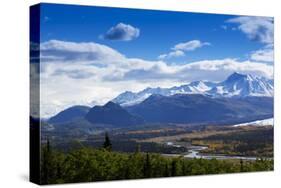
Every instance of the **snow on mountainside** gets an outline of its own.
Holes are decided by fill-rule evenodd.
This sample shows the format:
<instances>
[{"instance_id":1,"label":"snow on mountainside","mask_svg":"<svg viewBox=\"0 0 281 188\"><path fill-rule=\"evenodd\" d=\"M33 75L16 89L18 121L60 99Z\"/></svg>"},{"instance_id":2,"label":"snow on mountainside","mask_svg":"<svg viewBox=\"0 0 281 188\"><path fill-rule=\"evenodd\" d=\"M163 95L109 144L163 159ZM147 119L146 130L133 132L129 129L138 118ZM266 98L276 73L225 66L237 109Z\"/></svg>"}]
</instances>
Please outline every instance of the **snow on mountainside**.
<instances>
[{"instance_id":1,"label":"snow on mountainside","mask_svg":"<svg viewBox=\"0 0 281 188\"><path fill-rule=\"evenodd\" d=\"M221 82L217 83L205 81L195 81L185 85L170 87L172 88L159 88L161 87L153 88L147 88L141 91L136 93L128 91L122 93L112 100L114 102L119 104L123 106L129 106L137 104L143 101L151 95L156 94L166 96L170 96L176 94L200 94L207 95L213 97L239 97L256 96L260 96L273 97L273 80L267 79L263 77L259 77L255 76L242 74L235 72L225 80Z\"/></svg>"},{"instance_id":2,"label":"snow on mountainside","mask_svg":"<svg viewBox=\"0 0 281 188\"><path fill-rule=\"evenodd\" d=\"M269 80L262 77L255 77L251 75L246 75L240 74L235 72L231 75L224 81L220 83L216 86L207 92L209 94L213 96L223 96L228 97L237 96L241 97L250 96L265 96L269 97L273 96L273 85L272 81Z\"/></svg>"},{"instance_id":3,"label":"snow on mountainside","mask_svg":"<svg viewBox=\"0 0 281 188\"><path fill-rule=\"evenodd\" d=\"M234 125L234 127L249 126L270 126L268 125L272 126L274 125L274 121L273 118L268 118L270 119L259 120L251 122L245 123Z\"/></svg>"},{"instance_id":4,"label":"snow on mountainside","mask_svg":"<svg viewBox=\"0 0 281 188\"><path fill-rule=\"evenodd\" d=\"M205 92L211 89L215 84L215 83L203 81L194 81L189 84L176 87L172 87L172 88L168 90L171 90L171 94L200 94Z\"/></svg>"},{"instance_id":5,"label":"snow on mountainside","mask_svg":"<svg viewBox=\"0 0 281 188\"><path fill-rule=\"evenodd\" d=\"M122 93L111 101L119 104L123 106L129 106L137 104L143 101L153 94L156 94L166 96L170 96L176 94L200 94L205 92L211 89L214 85L214 83L210 82L198 81L194 81L196 82L191 82L190 84L178 86L175 86L171 88L161 88L159 87L155 88L151 88L149 87L141 91L136 93L128 91Z\"/></svg>"}]
</instances>

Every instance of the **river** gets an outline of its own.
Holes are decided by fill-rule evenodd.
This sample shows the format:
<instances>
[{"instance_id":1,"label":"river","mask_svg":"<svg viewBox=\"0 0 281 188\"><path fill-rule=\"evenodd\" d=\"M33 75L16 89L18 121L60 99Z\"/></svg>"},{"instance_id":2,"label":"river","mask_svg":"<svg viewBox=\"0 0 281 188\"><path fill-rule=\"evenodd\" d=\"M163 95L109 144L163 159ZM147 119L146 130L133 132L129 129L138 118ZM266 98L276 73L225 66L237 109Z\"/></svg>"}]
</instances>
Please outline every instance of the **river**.
<instances>
[{"instance_id":1,"label":"river","mask_svg":"<svg viewBox=\"0 0 281 188\"><path fill-rule=\"evenodd\" d=\"M251 160L255 160L258 158L256 157L235 156L232 156L220 154L202 154L199 152L208 148L207 146L198 146L192 145L190 146L183 146L185 147L189 150L188 151L187 153L177 154L163 154L161 155L168 156L182 156L185 158L196 158L209 159L213 159L213 158L221 160L228 159L234 159ZM181 146L178 144L176 144L172 142L167 142L167 145L177 147Z\"/></svg>"}]
</instances>

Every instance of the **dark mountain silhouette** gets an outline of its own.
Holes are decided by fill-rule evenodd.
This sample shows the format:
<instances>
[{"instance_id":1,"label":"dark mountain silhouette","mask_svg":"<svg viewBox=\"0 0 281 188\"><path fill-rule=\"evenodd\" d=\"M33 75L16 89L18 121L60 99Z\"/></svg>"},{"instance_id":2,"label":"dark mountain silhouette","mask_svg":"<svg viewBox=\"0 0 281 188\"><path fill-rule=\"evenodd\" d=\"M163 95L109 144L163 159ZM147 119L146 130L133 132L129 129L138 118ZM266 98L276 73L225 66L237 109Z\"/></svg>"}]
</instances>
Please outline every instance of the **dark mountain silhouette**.
<instances>
[{"instance_id":1,"label":"dark mountain silhouette","mask_svg":"<svg viewBox=\"0 0 281 188\"><path fill-rule=\"evenodd\" d=\"M107 124L114 125L120 127L130 126L134 125L143 124L144 120L141 118L137 116L135 116L131 114L126 110L119 105L112 102L109 102L103 106L96 106L92 107L85 117L87 120L93 124Z\"/></svg>"},{"instance_id":2,"label":"dark mountain silhouette","mask_svg":"<svg viewBox=\"0 0 281 188\"><path fill-rule=\"evenodd\" d=\"M273 98L267 97L256 97L234 98L214 98L198 94L177 94L172 96L152 95L141 103L133 106L125 107L131 113L139 116L146 120L146 122L153 123L206 123L227 124L243 122L272 117L273 115Z\"/></svg>"},{"instance_id":3,"label":"dark mountain silhouette","mask_svg":"<svg viewBox=\"0 0 281 188\"><path fill-rule=\"evenodd\" d=\"M48 123L54 124L58 124L67 123L75 120L76 119L82 118L89 112L90 108L91 107L85 106L75 106L68 108L60 112L59 113L48 120Z\"/></svg>"}]
</instances>

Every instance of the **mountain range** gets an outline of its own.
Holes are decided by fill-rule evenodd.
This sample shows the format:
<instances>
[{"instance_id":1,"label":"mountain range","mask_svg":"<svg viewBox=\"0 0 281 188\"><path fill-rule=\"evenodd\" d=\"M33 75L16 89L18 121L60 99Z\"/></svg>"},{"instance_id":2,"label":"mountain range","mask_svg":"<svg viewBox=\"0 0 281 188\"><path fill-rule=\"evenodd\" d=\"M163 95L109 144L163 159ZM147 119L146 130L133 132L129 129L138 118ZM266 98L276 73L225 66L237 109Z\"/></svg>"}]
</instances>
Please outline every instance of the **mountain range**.
<instances>
[{"instance_id":1,"label":"mountain range","mask_svg":"<svg viewBox=\"0 0 281 188\"><path fill-rule=\"evenodd\" d=\"M191 83L179 86L175 86L170 88L159 88L161 87L153 88L147 88L141 91L136 93L129 91L122 93L112 100L112 102L120 104L122 106L131 106L139 103L143 101L153 94L156 94L164 96L169 96L177 94L200 94L212 97L247 97L252 96L269 97L273 97L273 88L274 90L273 80L262 77L255 76L237 73L236 71L225 80L221 82L197 81L191 82Z\"/></svg>"},{"instance_id":2,"label":"mountain range","mask_svg":"<svg viewBox=\"0 0 281 188\"><path fill-rule=\"evenodd\" d=\"M273 80L268 79L261 77L257 77L237 73L233 73L224 81L217 83L202 81L191 82L185 85L168 88L147 88L140 92L136 93L128 91L121 94L113 100L102 106L97 105L91 108L86 106L73 106L59 113L48 120L48 123L60 129L67 127L73 129L82 128L88 130L98 125L100 126L121 127L127 127L148 124L168 124L172 123L181 124L196 124L231 125L254 121L273 117Z\"/></svg>"},{"instance_id":3,"label":"mountain range","mask_svg":"<svg viewBox=\"0 0 281 188\"><path fill-rule=\"evenodd\" d=\"M132 114L138 115L150 123L168 123L191 124L234 124L242 122L247 122L259 119L263 119L272 117L273 111L273 100L269 97L250 97L238 98L234 97L214 98L199 94L177 94L169 96L157 95L153 94L142 102L136 105L124 107L126 109Z\"/></svg>"}]
</instances>

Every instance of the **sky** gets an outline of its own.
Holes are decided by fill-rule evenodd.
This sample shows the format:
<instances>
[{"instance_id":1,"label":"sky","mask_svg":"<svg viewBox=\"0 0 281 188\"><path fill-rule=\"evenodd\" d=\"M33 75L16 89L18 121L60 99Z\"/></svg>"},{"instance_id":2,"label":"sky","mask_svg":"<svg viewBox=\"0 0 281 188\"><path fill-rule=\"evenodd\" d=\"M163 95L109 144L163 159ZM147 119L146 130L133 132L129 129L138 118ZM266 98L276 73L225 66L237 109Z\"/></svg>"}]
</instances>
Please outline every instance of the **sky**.
<instances>
[{"instance_id":1,"label":"sky","mask_svg":"<svg viewBox=\"0 0 281 188\"><path fill-rule=\"evenodd\" d=\"M273 18L267 17L258 17L196 13L114 8L49 4L41 4L40 25L40 86L41 92L40 101L42 117L49 117L68 107L75 105L87 105L91 106L105 103L125 91L137 92L148 87L169 87L188 83L197 80L221 81L233 72L237 72L272 78L274 60L273 47Z\"/></svg>"}]
</instances>

